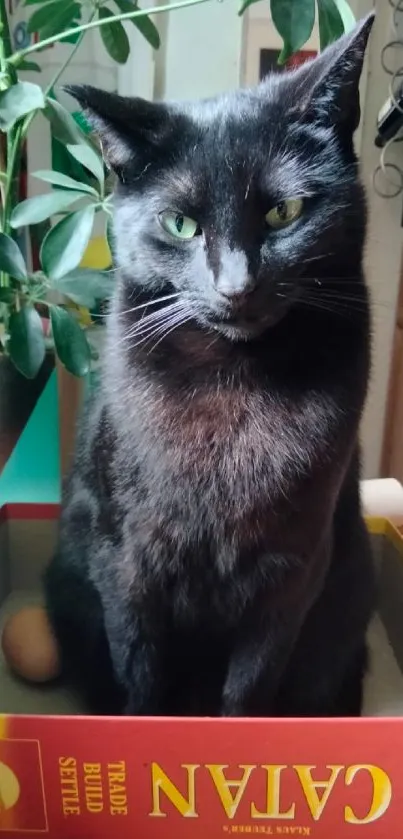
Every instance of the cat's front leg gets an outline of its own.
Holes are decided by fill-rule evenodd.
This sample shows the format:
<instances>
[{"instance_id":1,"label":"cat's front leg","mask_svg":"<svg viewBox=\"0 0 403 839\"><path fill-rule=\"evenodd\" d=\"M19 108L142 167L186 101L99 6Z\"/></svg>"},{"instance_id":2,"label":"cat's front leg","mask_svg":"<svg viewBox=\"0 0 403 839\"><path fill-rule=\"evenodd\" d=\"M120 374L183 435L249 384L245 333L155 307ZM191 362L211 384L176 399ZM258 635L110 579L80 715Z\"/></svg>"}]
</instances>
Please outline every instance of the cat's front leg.
<instances>
[{"instance_id":1,"label":"cat's front leg","mask_svg":"<svg viewBox=\"0 0 403 839\"><path fill-rule=\"evenodd\" d=\"M143 640L132 649L130 657L130 668L129 672L127 700L124 710L124 714L130 716L151 716L164 714L164 691L162 675L162 663L158 652L152 643Z\"/></svg>"},{"instance_id":2,"label":"cat's front leg","mask_svg":"<svg viewBox=\"0 0 403 839\"><path fill-rule=\"evenodd\" d=\"M223 690L221 712L221 716L270 716L273 709L273 703L280 681L289 661L303 618L302 610L289 615L275 612L269 617L257 615L246 631L240 633L232 652Z\"/></svg>"},{"instance_id":3,"label":"cat's front leg","mask_svg":"<svg viewBox=\"0 0 403 839\"><path fill-rule=\"evenodd\" d=\"M230 658L222 695L221 716L269 716L273 711L275 698L307 615L322 590L329 566L330 555L329 544L325 542L314 553L277 555L272 553L261 558L260 563L268 575L268 569L277 569L278 583L258 592L255 598L246 609L237 631Z\"/></svg>"},{"instance_id":4,"label":"cat's front leg","mask_svg":"<svg viewBox=\"0 0 403 839\"><path fill-rule=\"evenodd\" d=\"M123 711L124 715L134 716L157 715L164 712L164 687L162 649L157 637L149 637L143 624L139 617L129 610L121 609L108 609L106 613L106 628L113 665L117 679L124 689L126 698Z\"/></svg>"}]
</instances>

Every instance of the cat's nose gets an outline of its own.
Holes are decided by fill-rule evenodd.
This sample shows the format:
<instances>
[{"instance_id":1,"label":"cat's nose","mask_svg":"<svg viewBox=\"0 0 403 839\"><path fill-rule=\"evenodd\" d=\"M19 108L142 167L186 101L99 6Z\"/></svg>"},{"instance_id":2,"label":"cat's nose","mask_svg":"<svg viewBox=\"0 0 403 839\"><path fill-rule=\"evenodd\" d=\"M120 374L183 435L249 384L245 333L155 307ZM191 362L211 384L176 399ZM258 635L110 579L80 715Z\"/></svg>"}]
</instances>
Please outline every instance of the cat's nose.
<instances>
[{"instance_id":1,"label":"cat's nose","mask_svg":"<svg viewBox=\"0 0 403 839\"><path fill-rule=\"evenodd\" d=\"M234 273L231 276L221 275L216 282L216 289L220 296L233 305L238 306L245 302L254 289L256 284L249 273Z\"/></svg>"},{"instance_id":2,"label":"cat's nose","mask_svg":"<svg viewBox=\"0 0 403 839\"><path fill-rule=\"evenodd\" d=\"M220 263L214 277L214 284L217 292L221 298L222 302L238 308L245 302L247 298L254 289L256 284L254 279L250 272L246 255L243 251L235 249L230 250L228 247L223 247L220 256Z\"/></svg>"},{"instance_id":3,"label":"cat's nose","mask_svg":"<svg viewBox=\"0 0 403 839\"><path fill-rule=\"evenodd\" d=\"M227 288L229 289L219 289L220 294L224 301L229 304L234 308L241 308L246 302L249 296L253 290L253 286L251 285L242 290Z\"/></svg>"}]
</instances>

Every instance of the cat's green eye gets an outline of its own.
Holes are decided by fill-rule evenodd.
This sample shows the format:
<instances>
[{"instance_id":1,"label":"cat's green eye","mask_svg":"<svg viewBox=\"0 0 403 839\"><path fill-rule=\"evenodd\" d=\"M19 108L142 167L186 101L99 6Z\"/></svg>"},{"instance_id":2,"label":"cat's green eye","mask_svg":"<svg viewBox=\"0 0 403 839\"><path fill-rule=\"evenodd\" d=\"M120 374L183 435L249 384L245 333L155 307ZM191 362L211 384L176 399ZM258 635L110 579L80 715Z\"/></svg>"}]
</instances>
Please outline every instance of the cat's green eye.
<instances>
[{"instance_id":1,"label":"cat's green eye","mask_svg":"<svg viewBox=\"0 0 403 839\"><path fill-rule=\"evenodd\" d=\"M190 240L200 233L200 229L198 224L195 220L180 213L168 210L161 213L159 217L161 224L165 231L177 239L186 240Z\"/></svg>"},{"instance_id":2,"label":"cat's green eye","mask_svg":"<svg viewBox=\"0 0 403 839\"><path fill-rule=\"evenodd\" d=\"M303 211L304 201L300 198L291 198L281 202L271 209L266 215L266 222L268 226L274 229L282 229L294 223L301 215Z\"/></svg>"}]
</instances>

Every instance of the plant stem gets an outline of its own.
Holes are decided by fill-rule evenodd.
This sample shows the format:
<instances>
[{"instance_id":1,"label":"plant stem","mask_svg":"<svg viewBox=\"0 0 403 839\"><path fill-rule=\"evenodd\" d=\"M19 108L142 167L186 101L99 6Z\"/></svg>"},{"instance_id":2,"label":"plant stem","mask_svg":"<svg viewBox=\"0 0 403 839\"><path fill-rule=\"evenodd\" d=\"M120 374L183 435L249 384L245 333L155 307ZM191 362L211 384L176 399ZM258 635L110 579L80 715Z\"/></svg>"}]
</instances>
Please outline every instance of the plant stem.
<instances>
[{"instance_id":1,"label":"plant stem","mask_svg":"<svg viewBox=\"0 0 403 839\"><path fill-rule=\"evenodd\" d=\"M8 60L12 52L12 48L10 32L5 0L0 0L0 65L1 69L6 75L6 86L8 86L10 81L17 75L12 67L11 72L8 64ZM6 198L7 190L9 185L7 181L4 192L2 188L2 198L1 229L6 232L5 219ZM7 175L8 173L9 160L12 156L13 140L13 131L7 135ZM0 286L7 288L10 283L10 279L7 273L1 271L0 278Z\"/></svg>"},{"instance_id":2,"label":"plant stem","mask_svg":"<svg viewBox=\"0 0 403 839\"><path fill-rule=\"evenodd\" d=\"M18 63L23 58L30 54L53 44L71 35L97 28L104 25L109 25L117 22L139 18L149 15L175 11L208 2L212 0L182 0L182 2L171 3L145 10L138 10L133 12L123 13L101 19L94 20L85 24L64 31L31 45L25 49L15 53L10 59L12 63Z\"/></svg>"},{"instance_id":3,"label":"plant stem","mask_svg":"<svg viewBox=\"0 0 403 839\"><path fill-rule=\"evenodd\" d=\"M86 34L86 30L82 30L79 37L76 42L73 48L70 52L66 60L62 64L53 77L47 86L44 91L44 96L47 97L52 89L57 83L79 48ZM88 21L88 24L92 22L95 15L95 11L93 11Z\"/></svg>"},{"instance_id":4,"label":"plant stem","mask_svg":"<svg viewBox=\"0 0 403 839\"><path fill-rule=\"evenodd\" d=\"M0 0L0 64L2 72L7 72L7 61L12 53L11 39L5 0Z\"/></svg>"},{"instance_id":5,"label":"plant stem","mask_svg":"<svg viewBox=\"0 0 403 839\"><path fill-rule=\"evenodd\" d=\"M7 181L5 187L5 191L3 211L3 230L6 234L10 234L10 220L13 207L15 194L18 189L19 175L19 165L21 161L22 151L22 145L24 137L23 132L24 122L20 122L13 131L10 137L11 141L9 145L7 159Z\"/></svg>"}]
</instances>

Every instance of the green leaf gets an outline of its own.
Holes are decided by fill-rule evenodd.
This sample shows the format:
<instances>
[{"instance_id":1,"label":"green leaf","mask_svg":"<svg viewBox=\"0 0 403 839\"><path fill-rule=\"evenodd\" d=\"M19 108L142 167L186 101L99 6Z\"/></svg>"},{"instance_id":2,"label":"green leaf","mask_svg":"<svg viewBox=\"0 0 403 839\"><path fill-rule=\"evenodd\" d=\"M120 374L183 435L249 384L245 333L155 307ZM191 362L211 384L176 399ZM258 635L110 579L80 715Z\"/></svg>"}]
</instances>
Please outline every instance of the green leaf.
<instances>
[{"instance_id":1,"label":"green leaf","mask_svg":"<svg viewBox=\"0 0 403 839\"><path fill-rule=\"evenodd\" d=\"M91 359L91 351L85 333L71 314L60 306L51 307L51 322L54 341L57 354L60 360L70 373L76 376L84 376L89 372Z\"/></svg>"},{"instance_id":2,"label":"green leaf","mask_svg":"<svg viewBox=\"0 0 403 839\"><path fill-rule=\"evenodd\" d=\"M71 26L80 12L80 7L76 0L63 0L63 3L58 0L52 0L52 2L45 2L44 6L36 10L29 19L27 25L27 31L30 33L39 33L42 40L59 33Z\"/></svg>"},{"instance_id":3,"label":"green leaf","mask_svg":"<svg viewBox=\"0 0 403 839\"><path fill-rule=\"evenodd\" d=\"M110 299L113 293L114 287L114 283L111 273L107 271L99 271L88 269L77 269L62 277L51 285L56 290L64 294L77 304L91 310L98 302Z\"/></svg>"},{"instance_id":4,"label":"green leaf","mask_svg":"<svg viewBox=\"0 0 403 839\"><path fill-rule=\"evenodd\" d=\"M23 59L19 65L18 66L18 70L26 72L30 71L35 72L39 72L43 71L39 64L33 61L29 60Z\"/></svg>"},{"instance_id":5,"label":"green leaf","mask_svg":"<svg viewBox=\"0 0 403 839\"><path fill-rule=\"evenodd\" d=\"M67 144L67 148L72 156L95 176L100 184L103 185L104 181L104 166L101 156L88 144L75 144L73 145Z\"/></svg>"},{"instance_id":6,"label":"green leaf","mask_svg":"<svg viewBox=\"0 0 403 839\"><path fill-rule=\"evenodd\" d=\"M43 93L39 86L29 82L18 82L6 90L0 93L0 131L9 131L16 121L27 114L37 109L45 108L45 101Z\"/></svg>"},{"instance_id":7,"label":"green leaf","mask_svg":"<svg viewBox=\"0 0 403 839\"><path fill-rule=\"evenodd\" d=\"M69 35L61 39L59 43L65 43L76 44L81 36L81 31L77 31L77 32ZM79 10L75 15L70 27L71 28L75 26L79 27L82 18L81 11L81 4Z\"/></svg>"},{"instance_id":8,"label":"green leaf","mask_svg":"<svg viewBox=\"0 0 403 839\"><path fill-rule=\"evenodd\" d=\"M160 36L157 28L149 16L147 14L145 17L134 18L129 22L132 22L143 36L154 49L158 49L160 46ZM114 1L122 13L127 13L139 9L139 5L131 0L114 0Z\"/></svg>"},{"instance_id":9,"label":"green leaf","mask_svg":"<svg viewBox=\"0 0 403 839\"><path fill-rule=\"evenodd\" d=\"M118 63L123 64L127 61L130 51L130 46L127 34L121 22L115 22L109 24L105 24L100 27L100 33L105 47L110 56ZM100 7L98 13L99 20L104 20L107 18L113 17L113 13L106 7Z\"/></svg>"},{"instance_id":10,"label":"green leaf","mask_svg":"<svg viewBox=\"0 0 403 839\"><path fill-rule=\"evenodd\" d=\"M79 126L71 114L54 98L48 97L46 101L46 105L44 113L50 123L53 135L57 140L65 145L72 144L80 144L86 142L85 134L81 131Z\"/></svg>"},{"instance_id":11,"label":"green leaf","mask_svg":"<svg viewBox=\"0 0 403 839\"><path fill-rule=\"evenodd\" d=\"M303 47L310 37L313 29L315 18L315 0L274 0L270 0L272 17L274 25L283 39L284 45L279 58L279 63L282 64L286 62L288 58Z\"/></svg>"},{"instance_id":12,"label":"green leaf","mask_svg":"<svg viewBox=\"0 0 403 839\"><path fill-rule=\"evenodd\" d=\"M76 180L73 178L60 172L52 170L41 170L32 174L41 180L56 186L63 187L67 189L84 192L98 199L101 198L100 197L96 190L87 184Z\"/></svg>"},{"instance_id":13,"label":"green leaf","mask_svg":"<svg viewBox=\"0 0 403 839\"><path fill-rule=\"evenodd\" d=\"M68 173L69 177L73 178L82 184L85 184L99 191L99 187L92 174L87 171L83 166L71 157L66 147L54 138L52 138L51 148L52 154L52 170L62 173Z\"/></svg>"},{"instance_id":14,"label":"green leaf","mask_svg":"<svg viewBox=\"0 0 403 839\"><path fill-rule=\"evenodd\" d=\"M8 328L10 337L7 343L7 350L13 362L19 371L26 377L31 379L36 376L43 362L45 355L45 344L41 319L37 311L30 305L26 305L18 312L12 314L9 320Z\"/></svg>"},{"instance_id":15,"label":"green leaf","mask_svg":"<svg viewBox=\"0 0 403 839\"><path fill-rule=\"evenodd\" d=\"M22 281L27 279L27 272L25 262L22 254L16 242L10 237L4 233L0 233L0 271L4 272L14 278Z\"/></svg>"},{"instance_id":16,"label":"green leaf","mask_svg":"<svg viewBox=\"0 0 403 839\"><path fill-rule=\"evenodd\" d=\"M95 212L94 205L70 214L53 227L46 236L42 244L40 255L41 264L46 275L54 281L58 280L78 266L83 256L91 236Z\"/></svg>"},{"instance_id":17,"label":"green leaf","mask_svg":"<svg viewBox=\"0 0 403 839\"><path fill-rule=\"evenodd\" d=\"M27 225L37 224L52 216L57 214L71 206L75 202L81 198L88 197L86 192L80 191L75 192L66 190L60 191L55 191L48 194L36 196L25 200L17 205L14 210L11 217L11 227L18 228Z\"/></svg>"},{"instance_id":18,"label":"green leaf","mask_svg":"<svg viewBox=\"0 0 403 839\"><path fill-rule=\"evenodd\" d=\"M5 303L9 304L13 303L15 296L15 292L12 288L8 287L0 287L0 303ZM1 343L0 341L0 345L1 347Z\"/></svg>"},{"instance_id":19,"label":"green leaf","mask_svg":"<svg viewBox=\"0 0 403 839\"><path fill-rule=\"evenodd\" d=\"M39 223L31 226L29 232L32 245L36 252L38 252L40 248L42 242L45 236L51 228L51 222L49 218Z\"/></svg>"},{"instance_id":20,"label":"green leaf","mask_svg":"<svg viewBox=\"0 0 403 839\"><path fill-rule=\"evenodd\" d=\"M318 4L319 29L320 37L320 48L322 50L339 38L344 32L344 25L343 20L337 7L334 0L317 0Z\"/></svg>"},{"instance_id":21,"label":"green leaf","mask_svg":"<svg viewBox=\"0 0 403 839\"><path fill-rule=\"evenodd\" d=\"M80 39L81 35L81 30L79 30L80 20L74 20L72 23L70 28L73 28L76 23L78 31L76 33L72 33L63 38L60 39L60 43L63 43L76 44L79 39Z\"/></svg>"},{"instance_id":22,"label":"green leaf","mask_svg":"<svg viewBox=\"0 0 403 839\"><path fill-rule=\"evenodd\" d=\"M246 10L248 7L257 2L260 2L260 0L240 0L240 6L238 14L241 16Z\"/></svg>"},{"instance_id":23,"label":"green leaf","mask_svg":"<svg viewBox=\"0 0 403 839\"><path fill-rule=\"evenodd\" d=\"M343 21L344 27L344 31L347 32L351 30L355 26L356 20L355 16L347 0L334 0L335 3Z\"/></svg>"}]
</instances>

